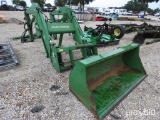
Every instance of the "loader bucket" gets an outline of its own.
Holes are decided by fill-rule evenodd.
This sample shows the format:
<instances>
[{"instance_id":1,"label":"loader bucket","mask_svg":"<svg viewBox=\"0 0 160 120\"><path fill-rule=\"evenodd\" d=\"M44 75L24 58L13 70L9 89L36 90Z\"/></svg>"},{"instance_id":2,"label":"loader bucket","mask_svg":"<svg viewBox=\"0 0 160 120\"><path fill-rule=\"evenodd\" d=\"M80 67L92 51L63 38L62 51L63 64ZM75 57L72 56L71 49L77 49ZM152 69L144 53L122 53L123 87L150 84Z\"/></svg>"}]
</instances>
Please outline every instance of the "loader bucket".
<instances>
[{"instance_id":1,"label":"loader bucket","mask_svg":"<svg viewBox=\"0 0 160 120\"><path fill-rule=\"evenodd\" d=\"M134 43L133 44L120 48L111 52L95 56L90 57L86 59L79 61L77 61L74 68L70 75L69 80L69 85L70 89L77 98L94 114L96 118L102 118L112 110L140 83L147 75L144 69L139 56L139 45Z\"/></svg>"}]
</instances>

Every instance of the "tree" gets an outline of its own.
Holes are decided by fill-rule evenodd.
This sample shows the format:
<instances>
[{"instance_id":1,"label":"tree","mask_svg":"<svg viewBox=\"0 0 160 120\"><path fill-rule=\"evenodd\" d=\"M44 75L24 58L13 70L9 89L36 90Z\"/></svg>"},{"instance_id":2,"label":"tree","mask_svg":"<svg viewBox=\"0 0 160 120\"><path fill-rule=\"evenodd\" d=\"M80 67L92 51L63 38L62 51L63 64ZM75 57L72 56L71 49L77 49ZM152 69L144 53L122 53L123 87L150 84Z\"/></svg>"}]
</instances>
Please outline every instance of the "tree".
<instances>
[{"instance_id":1,"label":"tree","mask_svg":"<svg viewBox=\"0 0 160 120\"><path fill-rule=\"evenodd\" d=\"M12 0L13 1L11 2L17 6L19 4L20 0Z\"/></svg>"},{"instance_id":2,"label":"tree","mask_svg":"<svg viewBox=\"0 0 160 120\"><path fill-rule=\"evenodd\" d=\"M92 0L55 0L55 5L60 6L64 6L66 4L71 4L76 5L80 4L80 9L82 10L83 9L84 11L84 5L86 4L90 4L88 3L94 1Z\"/></svg>"},{"instance_id":3,"label":"tree","mask_svg":"<svg viewBox=\"0 0 160 120\"><path fill-rule=\"evenodd\" d=\"M147 11L150 15L154 15L154 10L150 8L148 8Z\"/></svg>"},{"instance_id":4,"label":"tree","mask_svg":"<svg viewBox=\"0 0 160 120\"><path fill-rule=\"evenodd\" d=\"M143 4L145 4L147 7L146 9L143 10L146 11L148 7L148 5L148 3L157 2L160 0L133 0ZM145 13L144 11L144 15L145 17Z\"/></svg>"},{"instance_id":5,"label":"tree","mask_svg":"<svg viewBox=\"0 0 160 120\"><path fill-rule=\"evenodd\" d=\"M12 0L12 3L16 5L16 6L19 5L25 7L26 7L26 2L22 0Z\"/></svg>"},{"instance_id":6,"label":"tree","mask_svg":"<svg viewBox=\"0 0 160 120\"><path fill-rule=\"evenodd\" d=\"M146 4L154 2L158 2L160 0L134 0L134 1Z\"/></svg>"},{"instance_id":7,"label":"tree","mask_svg":"<svg viewBox=\"0 0 160 120\"><path fill-rule=\"evenodd\" d=\"M33 3L38 3L42 9L43 5L44 7L45 1L46 0L31 0L31 3L35 2Z\"/></svg>"},{"instance_id":8,"label":"tree","mask_svg":"<svg viewBox=\"0 0 160 120\"><path fill-rule=\"evenodd\" d=\"M12 5L8 5L9 9L9 11L14 11L14 7Z\"/></svg>"},{"instance_id":9,"label":"tree","mask_svg":"<svg viewBox=\"0 0 160 120\"><path fill-rule=\"evenodd\" d=\"M51 7L53 6L49 3L48 3L46 4L45 5L45 6L50 7Z\"/></svg>"},{"instance_id":10,"label":"tree","mask_svg":"<svg viewBox=\"0 0 160 120\"><path fill-rule=\"evenodd\" d=\"M142 11L148 7L146 6L144 6L146 5L136 1L128 1L126 5L125 3L124 9L135 11Z\"/></svg>"},{"instance_id":11,"label":"tree","mask_svg":"<svg viewBox=\"0 0 160 120\"><path fill-rule=\"evenodd\" d=\"M26 5L26 2L24 1L19 1L19 5L24 7L25 9Z\"/></svg>"},{"instance_id":12,"label":"tree","mask_svg":"<svg viewBox=\"0 0 160 120\"><path fill-rule=\"evenodd\" d=\"M83 5L84 4L90 4L88 3L94 1L92 0L70 0L73 4L78 5L79 3Z\"/></svg>"},{"instance_id":13,"label":"tree","mask_svg":"<svg viewBox=\"0 0 160 120\"><path fill-rule=\"evenodd\" d=\"M58 6L62 7L63 6L67 3L67 0L55 0L55 5Z\"/></svg>"},{"instance_id":14,"label":"tree","mask_svg":"<svg viewBox=\"0 0 160 120\"><path fill-rule=\"evenodd\" d=\"M7 10L5 11L9 10L9 9L8 5L4 4L0 6L0 10Z\"/></svg>"},{"instance_id":15,"label":"tree","mask_svg":"<svg viewBox=\"0 0 160 120\"><path fill-rule=\"evenodd\" d=\"M160 11L159 7L158 9L157 7L155 10L154 8L154 13L156 13Z\"/></svg>"},{"instance_id":16,"label":"tree","mask_svg":"<svg viewBox=\"0 0 160 120\"><path fill-rule=\"evenodd\" d=\"M82 10L82 8L84 12L84 7L85 4L89 4L89 2L93 2L95 0L71 0L72 2L72 4L76 5L80 4L80 10Z\"/></svg>"}]
</instances>

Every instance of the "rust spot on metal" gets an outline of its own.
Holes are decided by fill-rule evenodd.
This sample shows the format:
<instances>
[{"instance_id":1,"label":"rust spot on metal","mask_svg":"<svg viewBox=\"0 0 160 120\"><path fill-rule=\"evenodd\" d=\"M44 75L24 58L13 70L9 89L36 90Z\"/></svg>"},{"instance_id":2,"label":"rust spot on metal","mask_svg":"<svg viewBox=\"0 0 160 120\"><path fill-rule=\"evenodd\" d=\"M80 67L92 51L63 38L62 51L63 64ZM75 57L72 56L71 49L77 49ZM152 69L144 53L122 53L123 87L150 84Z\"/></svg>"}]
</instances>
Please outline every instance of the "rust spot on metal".
<instances>
[{"instance_id":1,"label":"rust spot on metal","mask_svg":"<svg viewBox=\"0 0 160 120\"><path fill-rule=\"evenodd\" d=\"M95 80L89 80L90 82L88 84L89 89L92 90L93 90L98 86L102 84L103 84L104 81L108 78L115 75L120 75L126 72L138 73L142 73L141 72L135 69L129 67L123 64L124 65L117 66L115 67L110 71L105 74L104 74L100 77ZM119 83L114 83L117 84Z\"/></svg>"},{"instance_id":2,"label":"rust spot on metal","mask_svg":"<svg viewBox=\"0 0 160 120\"><path fill-rule=\"evenodd\" d=\"M99 117L96 110L94 108L90 107L90 111L94 114L95 118L97 118L98 120Z\"/></svg>"},{"instance_id":3,"label":"rust spot on metal","mask_svg":"<svg viewBox=\"0 0 160 120\"><path fill-rule=\"evenodd\" d=\"M94 96L93 98L92 94L89 98L92 103L92 106L95 106Z\"/></svg>"}]
</instances>

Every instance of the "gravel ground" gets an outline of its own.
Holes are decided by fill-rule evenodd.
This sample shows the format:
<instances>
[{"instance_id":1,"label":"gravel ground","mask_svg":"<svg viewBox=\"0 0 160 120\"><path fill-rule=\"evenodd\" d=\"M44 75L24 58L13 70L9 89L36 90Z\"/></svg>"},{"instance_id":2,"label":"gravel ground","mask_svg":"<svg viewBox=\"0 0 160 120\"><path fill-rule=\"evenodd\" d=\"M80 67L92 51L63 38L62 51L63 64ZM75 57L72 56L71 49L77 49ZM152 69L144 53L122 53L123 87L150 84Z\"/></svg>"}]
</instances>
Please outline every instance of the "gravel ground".
<instances>
[{"instance_id":1,"label":"gravel ground","mask_svg":"<svg viewBox=\"0 0 160 120\"><path fill-rule=\"evenodd\" d=\"M1 120L95 120L93 114L89 112L89 110L85 108L83 104L79 102L73 94L69 90L69 82L68 78L71 70L62 73L58 73L52 66L49 59L46 58L44 47L40 39L36 39L35 42L22 44L20 40L16 41L11 41L9 38L22 35L23 29L23 25L18 25L12 22L11 18L16 18L23 21L23 12L15 11L17 12L8 12L0 11L0 15L4 15L5 23L0 24L0 43L9 42L11 43L20 61L20 65L12 69L0 72L0 116ZM160 42L155 44L147 45L142 45L140 51L140 56L148 76L138 87L111 112L105 119L106 120L122 119L123 120L160 120L160 47ZM119 45L99 48L99 53L102 53L114 50L118 47L130 44L133 38L136 33L131 33L125 35L121 40ZM80 25L83 29L84 25L93 27L97 24L101 24L104 22L86 22ZM67 33L64 38L65 44L63 45L67 46L73 43L71 38ZM155 25L160 25L159 19L155 17L151 18L157 21L149 21L148 23ZM130 23L130 21L112 21L112 23ZM35 106L39 106L41 108L41 112L36 112ZM56 88L49 89L54 85L60 86ZM142 22L138 22L131 21L134 23L141 24ZM152 39L148 39L148 41Z\"/></svg>"}]
</instances>

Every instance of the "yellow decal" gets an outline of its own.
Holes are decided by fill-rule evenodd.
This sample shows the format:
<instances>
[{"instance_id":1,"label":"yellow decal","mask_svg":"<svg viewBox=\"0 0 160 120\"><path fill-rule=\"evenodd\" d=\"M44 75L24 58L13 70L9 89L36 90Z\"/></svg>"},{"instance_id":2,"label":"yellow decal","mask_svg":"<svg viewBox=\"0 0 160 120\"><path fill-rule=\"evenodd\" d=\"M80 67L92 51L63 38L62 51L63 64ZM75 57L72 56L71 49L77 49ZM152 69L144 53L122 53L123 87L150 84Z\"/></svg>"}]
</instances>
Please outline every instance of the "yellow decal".
<instances>
[{"instance_id":1,"label":"yellow decal","mask_svg":"<svg viewBox=\"0 0 160 120\"><path fill-rule=\"evenodd\" d=\"M59 52L63 52L63 49L61 48L59 48Z\"/></svg>"}]
</instances>

